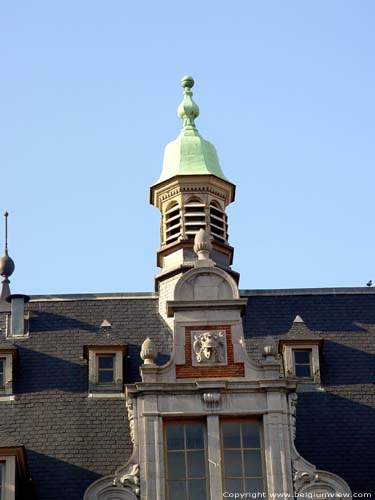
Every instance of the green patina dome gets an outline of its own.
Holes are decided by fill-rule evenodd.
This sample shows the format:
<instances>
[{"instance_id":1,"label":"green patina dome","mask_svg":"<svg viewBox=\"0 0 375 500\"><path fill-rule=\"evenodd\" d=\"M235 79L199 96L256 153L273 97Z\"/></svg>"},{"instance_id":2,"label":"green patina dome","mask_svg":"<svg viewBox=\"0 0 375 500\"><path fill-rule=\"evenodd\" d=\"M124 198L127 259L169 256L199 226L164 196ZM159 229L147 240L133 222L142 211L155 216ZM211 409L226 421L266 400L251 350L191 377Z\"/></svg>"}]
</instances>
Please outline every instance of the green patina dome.
<instances>
[{"instance_id":1,"label":"green patina dome","mask_svg":"<svg viewBox=\"0 0 375 500\"><path fill-rule=\"evenodd\" d=\"M181 80L181 84L184 89L184 97L182 102L178 108L178 113L183 122L183 127L178 137L166 146L164 154L163 166L161 175L157 183L159 183L178 175L203 175L212 174L227 181L220 166L215 147L200 135L195 125L195 119L199 114L199 106L193 101L191 89L195 83L191 76L186 76Z\"/></svg>"}]
</instances>

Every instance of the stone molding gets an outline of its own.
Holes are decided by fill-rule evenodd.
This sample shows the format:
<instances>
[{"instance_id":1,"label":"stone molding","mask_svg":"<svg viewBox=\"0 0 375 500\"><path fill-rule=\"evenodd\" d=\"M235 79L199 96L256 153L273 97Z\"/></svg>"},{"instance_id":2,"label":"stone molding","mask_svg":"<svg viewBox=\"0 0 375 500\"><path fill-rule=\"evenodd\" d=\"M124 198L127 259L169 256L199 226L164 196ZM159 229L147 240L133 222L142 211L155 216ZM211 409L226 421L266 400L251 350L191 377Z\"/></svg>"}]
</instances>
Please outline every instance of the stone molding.
<instances>
[{"instance_id":1,"label":"stone molding","mask_svg":"<svg viewBox=\"0 0 375 500\"><path fill-rule=\"evenodd\" d=\"M174 301L207 301L208 303L215 300L220 301L240 299L237 284L233 278L228 273L217 267L210 267L204 268L200 267L189 270L185 273L176 284L174 292Z\"/></svg>"}]
</instances>

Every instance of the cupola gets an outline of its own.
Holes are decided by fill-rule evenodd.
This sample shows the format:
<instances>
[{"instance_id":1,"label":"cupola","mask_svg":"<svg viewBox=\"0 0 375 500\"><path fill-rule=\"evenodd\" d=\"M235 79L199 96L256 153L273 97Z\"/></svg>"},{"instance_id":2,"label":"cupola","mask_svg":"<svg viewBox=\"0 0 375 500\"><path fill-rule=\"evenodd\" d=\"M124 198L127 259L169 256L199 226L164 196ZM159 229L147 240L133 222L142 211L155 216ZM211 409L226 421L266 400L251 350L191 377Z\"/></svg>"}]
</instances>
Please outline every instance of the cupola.
<instances>
[{"instance_id":1,"label":"cupola","mask_svg":"<svg viewBox=\"0 0 375 500\"><path fill-rule=\"evenodd\" d=\"M199 106L194 102L192 90L195 82L191 76L184 76L181 81L183 92L183 99L178 108L178 114L182 121L182 128L177 138L166 146L161 174L157 182L151 186L149 201L161 211L160 231L160 247L157 253L157 264L163 270L157 277L157 282L193 267L197 257L193 249L195 235L201 230L206 231L211 239L212 247L211 257L217 266L229 272L238 280L238 274L230 269L233 257L233 249L229 244L228 226L226 208L235 198L235 185L227 180L220 165L217 153L213 144L203 138L196 126L195 121L199 114Z\"/></svg>"}]
</instances>

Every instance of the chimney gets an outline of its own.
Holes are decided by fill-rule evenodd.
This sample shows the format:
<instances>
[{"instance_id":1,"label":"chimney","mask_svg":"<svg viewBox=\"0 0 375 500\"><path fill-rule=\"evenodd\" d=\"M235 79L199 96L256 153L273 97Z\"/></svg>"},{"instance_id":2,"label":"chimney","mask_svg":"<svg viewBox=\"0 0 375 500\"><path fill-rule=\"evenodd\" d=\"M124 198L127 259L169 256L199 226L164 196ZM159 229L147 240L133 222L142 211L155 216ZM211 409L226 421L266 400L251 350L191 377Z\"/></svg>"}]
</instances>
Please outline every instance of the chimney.
<instances>
[{"instance_id":1,"label":"chimney","mask_svg":"<svg viewBox=\"0 0 375 500\"><path fill-rule=\"evenodd\" d=\"M24 336L28 334L28 323L25 319L25 304L31 300L29 296L21 294L14 294L7 297L7 302L10 302L11 306L10 323L10 327L8 330L8 336L13 337L20 336Z\"/></svg>"}]
</instances>

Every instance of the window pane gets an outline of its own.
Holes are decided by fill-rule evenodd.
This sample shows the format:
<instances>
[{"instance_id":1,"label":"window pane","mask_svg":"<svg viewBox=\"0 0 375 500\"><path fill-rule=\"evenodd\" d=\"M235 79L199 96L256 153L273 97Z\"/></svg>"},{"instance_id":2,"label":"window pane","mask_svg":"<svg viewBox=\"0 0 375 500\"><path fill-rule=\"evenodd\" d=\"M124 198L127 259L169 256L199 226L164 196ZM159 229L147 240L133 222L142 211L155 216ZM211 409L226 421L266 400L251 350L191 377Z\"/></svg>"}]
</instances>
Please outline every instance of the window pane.
<instances>
[{"instance_id":1,"label":"window pane","mask_svg":"<svg viewBox=\"0 0 375 500\"><path fill-rule=\"evenodd\" d=\"M189 496L189 500L205 500L208 498L207 494L207 490L206 481L204 480L189 480L188 483ZM176 499L177 500L177 496Z\"/></svg>"},{"instance_id":2,"label":"window pane","mask_svg":"<svg viewBox=\"0 0 375 500\"><path fill-rule=\"evenodd\" d=\"M262 477L262 472L261 455L260 451L252 450L244 450L244 461L245 477Z\"/></svg>"},{"instance_id":3,"label":"window pane","mask_svg":"<svg viewBox=\"0 0 375 500\"><path fill-rule=\"evenodd\" d=\"M240 422L224 422L222 426L223 438L223 444L224 448L241 448L240 433Z\"/></svg>"},{"instance_id":4,"label":"window pane","mask_svg":"<svg viewBox=\"0 0 375 500\"><path fill-rule=\"evenodd\" d=\"M242 425L242 442L243 448L260 448L260 441L259 422L244 422Z\"/></svg>"},{"instance_id":5,"label":"window pane","mask_svg":"<svg viewBox=\"0 0 375 500\"><path fill-rule=\"evenodd\" d=\"M227 479L225 482L225 491L231 493L244 493L244 491L243 480L239 479Z\"/></svg>"},{"instance_id":6,"label":"window pane","mask_svg":"<svg viewBox=\"0 0 375 500\"><path fill-rule=\"evenodd\" d=\"M184 428L183 424L169 424L167 427L167 446L168 450L180 450L184 449Z\"/></svg>"},{"instance_id":7,"label":"window pane","mask_svg":"<svg viewBox=\"0 0 375 500\"><path fill-rule=\"evenodd\" d=\"M168 479L172 480L175 479L185 479L186 475L185 460L185 454L182 450L182 452L168 452Z\"/></svg>"},{"instance_id":8,"label":"window pane","mask_svg":"<svg viewBox=\"0 0 375 500\"><path fill-rule=\"evenodd\" d=\"M238 477L242 477L243 473L242 471L241 450L224 450L224 466L225 476Z\"/></svg>"},{"instance_id":9,"label":"window pane","mask_svg":"<svg viewBox=\"0 0 375 500\"><path fill-rule=\"evenodd\" d=\"M250 492L251 493L265 493L264 487L262 479L249 479L245 480L246 491Z\"/></svg>"},{"instance_id":10,"label":"window pane","mask_svg":"<svg viewBox=\"0 0 375 500\"><path fill-rule=\"evenodd\" d=\"M311 351L307 350L303 351L294 351L294 355L295 363L308 364L310 363L310 355Z\"/></svg>"},{"instance_id":11,"label":"window pane","mask_svg":"<svg viewBox=\"0 0 375 500\"><path fill-rule=\"evenodd\" d=\"M203 424L198 423L196 424L188 424L185 426L186 432L186 449L204 449L204 434L203 432L204 428Z\"/></svg>"},{"instance_id":12,"label":"window pane","mask_svg":"<svg viewBox=\"0 0 375 500\"><path fill-rule=\"evenodd\" d=\"M168 494L169 500L187 500L186 488L186 484L185 481L170 481L168 484Z\"/></svg>"},{"instance_id":13,"label":"window pane","mask_svg":"<svg viewBox=\"0 0 375 500\"><path fill-rule=\"evenodd\" d=\"M206 500L208 487L207 482L207 460L206 456L205 429L204 423L198 422L183 423L166 423L165 431L166 435L167 455L166 476L168 496L168 500Z\"/></svg>"},{"instance_id":14,"label":"window pane","mask_svg":"<svg viewBox=\"0 0 375 500\"><path fill-rule=\"evenodd\" d=\"M113 375L113 371L111 370L106 371L100 370L98 375L99 383L113 383L114 379Z\"/></svg>"},{"instance_id":15,"label":"window pane","mask_svg":"<svg viewBox=\"0 0 375 500\"><path fill-rule=\"evenodd\" d=\"M99 369L113 369L114 361L114 356L110 355L112 356L99 356Z\"/></svg>"},{"instance_id":16,"label":"window pane","mask_svg":"<svg viewBox=\"0 0 375 500\"><path fill-rule=\"evenodd\" d=\"M3 388L4 386L4 376L3 372L0 372L0 388Z\"/></svg>"},{"instance_id":17,"label":"window pane","mask_svg":"<svg viewBox=\"0 0 375 500\"><path fill-rule=\"evenodd\" d=\"M297 377L311 377L311 370L310 365L296 365L295 368L295 373Z\"/></svg>"},{"instance_id":18,"label":"window pane","mask_svg":"<svg viewBox=\"0 0 375 500\"><path fill-rule=\"evenodd\" d=\"M205 478L205 456L204 451L193 451L187 453L188 471L188 477Z\"/></svg>"}]
</instances>

